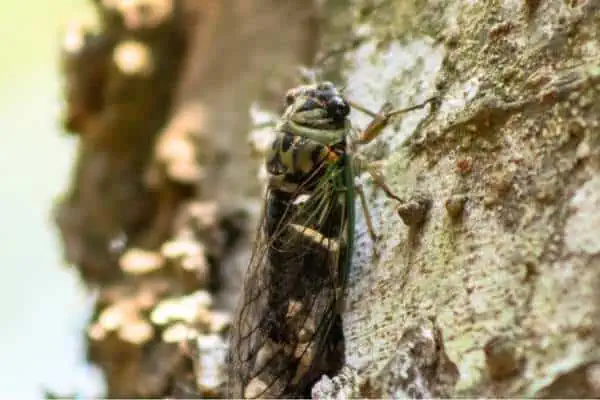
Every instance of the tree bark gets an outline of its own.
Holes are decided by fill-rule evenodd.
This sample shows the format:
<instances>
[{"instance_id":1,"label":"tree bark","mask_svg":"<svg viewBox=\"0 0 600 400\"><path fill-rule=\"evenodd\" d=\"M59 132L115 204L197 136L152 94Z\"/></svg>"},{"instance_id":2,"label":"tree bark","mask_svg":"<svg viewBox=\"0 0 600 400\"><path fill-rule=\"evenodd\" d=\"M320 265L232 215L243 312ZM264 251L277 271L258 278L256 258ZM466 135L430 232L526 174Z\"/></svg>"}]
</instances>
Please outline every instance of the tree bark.
<instances>
[{"instance_id":1,"label":"tree bark","mask_svg":"<svg viewBox=\"0 0 600 400\"><path fill-rule=\"evenodd\" d=\"M598 177L598 42L599 28L598 1L491 2L417 1L353 1L346 24L337 32L353 32L353 49L342 51L347 96L376 109L387 101L398 107L410 106L438 93L440 103L398 119L371 151L386 158L388 183L405 201L399 206L372 191L370 208L382 240L373 246L361 225L344 318L347 361L357 372L362 394L425 396L486 396L597 397L599 393L598 363L600 270L600 187ZM414 209L426 213L424 220L410 217Z\"/></svg>"},{"instance_id":2,"label":"tree bark","mask_svg":"<svg viewBox=\"0 0 600 400\"><path fill-rule=\"evenodd\" d=\"M78 26L70 30L64 45L66 128L78 134L80 149L71 187L55 211L69 261L78 267L86 284L101 289L88 333L90 359L105 371L109 396L222 396L222 354L229 317L242 281L260 205L259 159L251 154L246 138L251 128L250 108L260 107L279 114L284 91L298 82L295 66L314 64L324 77L339 83L348 98L377 112L385 102L404 108L436 95L439 99L427 107L396 118L376 142L364 150L369 158L385 160L388 185L404 200L400 203L389 200L364 177L370 213L381 239L373 244L358 211L357 240L343 318L347 366L334 384L324 378L314 390L315 397L364 396L485 396L600 397L600 221L599 80L600 1L575 0L458 2L450 0L254 1L97 1L101 23L93 34ZM352 123L365 128L369 118L354 112Z\"/></svg>"}]
</instances>

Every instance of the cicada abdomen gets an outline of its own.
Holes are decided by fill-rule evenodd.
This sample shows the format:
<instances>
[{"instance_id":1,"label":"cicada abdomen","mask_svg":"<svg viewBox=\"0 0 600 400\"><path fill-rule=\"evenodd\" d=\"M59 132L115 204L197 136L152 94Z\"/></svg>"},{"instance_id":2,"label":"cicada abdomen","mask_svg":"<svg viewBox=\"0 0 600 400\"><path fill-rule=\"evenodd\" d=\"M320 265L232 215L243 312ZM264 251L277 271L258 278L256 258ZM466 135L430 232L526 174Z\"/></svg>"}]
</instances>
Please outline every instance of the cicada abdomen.
<instances>
[{"instance_id":1,"label":"cicada abdomen","mask_svg":"<svg viewBox=\"0 0 600 400\"><path fill-rule=\"evenodd\" d=\"M270 180L265 199L264 213L255 244L231 338L229 386L231 397L262 398L307 397L314 382L324 374L334 374L343 364L343 337L339 308L343 294L352 230L347 220L353 206L349 193L352 189L349 158L346 152L346 142L348 105L330 83L300 87L289 92L286 100L288 104L267 161Z\"/></svg>"}]
</instances>

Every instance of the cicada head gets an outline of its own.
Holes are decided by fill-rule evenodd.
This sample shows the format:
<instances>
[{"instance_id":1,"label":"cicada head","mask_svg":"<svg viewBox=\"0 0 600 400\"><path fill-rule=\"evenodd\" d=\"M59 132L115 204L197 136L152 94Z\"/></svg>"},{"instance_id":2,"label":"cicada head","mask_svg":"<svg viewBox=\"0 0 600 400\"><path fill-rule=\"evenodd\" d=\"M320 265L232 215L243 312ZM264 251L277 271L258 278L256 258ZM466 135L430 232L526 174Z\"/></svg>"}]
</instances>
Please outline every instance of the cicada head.
<instances>
[{"instance_id":1,"label":"cicada head","mask_svg":"<svg viewBox=\"0 0 600 400\"><path fill-rule=\"evenodd\" d=\"M350 125L348 118L350 111L350 106L348 102L331 82L327 81L315 84L299 86L288 91L285 97L286 110L278 126L280 130L309 138L323 144L328 145L343 141L343 137Z\"/></svg>"}]
</instances>

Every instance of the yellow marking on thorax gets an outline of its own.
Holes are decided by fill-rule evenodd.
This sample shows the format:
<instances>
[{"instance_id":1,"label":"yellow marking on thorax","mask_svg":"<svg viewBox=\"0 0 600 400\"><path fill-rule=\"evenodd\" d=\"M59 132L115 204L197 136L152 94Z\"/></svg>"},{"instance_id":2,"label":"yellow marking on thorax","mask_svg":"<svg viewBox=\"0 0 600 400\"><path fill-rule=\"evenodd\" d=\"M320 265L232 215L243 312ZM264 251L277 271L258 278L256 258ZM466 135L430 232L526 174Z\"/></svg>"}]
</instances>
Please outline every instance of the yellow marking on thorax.
<instances>
[{"instance_id":1,"label":"yellow marking on thorax","mask_svg":"<svg viewBox=\"0 0 600 400\"><path fill-rule=\"evenodd\" d=\"M285 151L281 148L278 150L279 152L281 162L285 167L287 171L293 171L294 169L293 157L294 149L295 148L291 147L286 151Z\"/></svg>"}]
</instances>

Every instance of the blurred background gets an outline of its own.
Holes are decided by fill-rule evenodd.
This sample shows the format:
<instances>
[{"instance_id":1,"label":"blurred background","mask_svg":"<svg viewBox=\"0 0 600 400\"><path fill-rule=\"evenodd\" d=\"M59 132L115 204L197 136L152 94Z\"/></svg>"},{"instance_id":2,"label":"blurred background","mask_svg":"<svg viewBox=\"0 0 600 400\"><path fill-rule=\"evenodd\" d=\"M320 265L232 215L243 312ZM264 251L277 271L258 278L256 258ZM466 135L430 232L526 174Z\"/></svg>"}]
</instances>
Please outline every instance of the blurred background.
<instances>
[{"instance_id":1,"label":"blurred background","mask_svg":"<svg viewBox=\"0 0 600 400\"><path fill-rule=\"evenodd\" d=\"M0 245L0 260L4 271L0 299L0 309L3 315L0 348L2 359L0 370L0 394L3 398L40 399L45 389L64 394L76 392L86 395L102 394L103 386L101 374L85 364L84 343L84 328L91 311L92 298L85 291L74 269L68 268L62 261L60 245L51 218L51 205L67 184L76 149L76 139L62 134L58 121L61 99L58 59L61 35L70 18L90 13L86 3L79 0L54 0L50 2L10 1L4 3L0 19L0 46L3 56L0 66L0 146L3 155L0 160L3 182L0 198L0 219L2 223L2 241Z\"/></svg>"}]
</instances>

